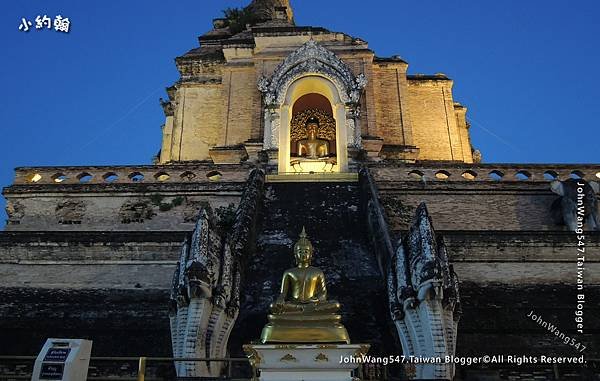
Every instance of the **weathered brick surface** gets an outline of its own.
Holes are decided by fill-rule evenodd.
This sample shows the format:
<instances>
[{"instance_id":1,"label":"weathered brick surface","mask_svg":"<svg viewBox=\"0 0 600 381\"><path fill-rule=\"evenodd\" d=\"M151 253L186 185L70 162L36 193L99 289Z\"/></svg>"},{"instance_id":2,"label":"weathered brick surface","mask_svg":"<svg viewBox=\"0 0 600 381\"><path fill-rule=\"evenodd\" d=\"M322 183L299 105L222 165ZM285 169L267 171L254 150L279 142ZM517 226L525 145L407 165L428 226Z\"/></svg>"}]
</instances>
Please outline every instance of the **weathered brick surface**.
<instances>
[{"instance_id":1,"label":"weathered brick surface","mask_svg":"<svg viewBox=\"0 0 600 381\"><path fill-rule=\"evenodd\" d=\"M386 67L374 66L373 70L374 92L376 112L377 117L376 122L376 130L379 136L384 137L385 144L407 145L411 143L407 143L403 131L402 115L403 111L401 105L400 93L408 90L401 88L399 76L406 76L405 69L403 73L399 67Z\"/></svg>"},{"instance_id":2,"label":"weathered brick surface","mask_svg":"<svg viewBox=\"0 0 600 381\"><path fill-rule=\"evenodd\" d=\"M465 123L457 121L451 90L451 81L433 76L428 79L407 77L406 70L408 64L400 59L377 59L366 44L344 34L322 30L310 35L303 33L280 33L275 30L263 30L259 28L252 31L245 40L222 48L222 54L212 57L190 55L178 59L178 63L186 62L180 67L183 83L178 84L174 98L174 116L166 116L161 162L173 162L191 160L210 160L209 149L215 146L234 146L252 139L262 140L263 104L257 85L259 76L270 76L283 60L311 38L337 54L355 75L364 74L369 81L362 99L361 127L363 135L376 135L382 137L387 145L417 145L421 150L421 160L440 160L471 161L470 143ZM197 75L190 75L190 70Z\"/></svg>"},{"instance_id":3,"label":"weathered brick surface","mask_svg":"<svg viewBox=\"0 0 600 381\"><path fill-rule=\"evenodd\" d=\"M99 231L192 230L200 208L206 206L216 209L238 203L244 188L251 166L246 165L220 166L205 164L187 164L183 165L104 167L33 167L17 168L15 184L3 189L3 195L7 198L9 220L6 229L12 231ZM91 174L91 181L83 183L79 180L80 174ZM57 174L65 175L65 180L59 183L53 180ZM113 174L118 178L111 182L105 180L106 174ZM27 181L34 174L41 176L37 182ZM207 176L219 172L218 178Z\"/></svg>"},{"instance_id":4,"label":"weathered brick surface","mask_svg":"<svg viewBox=\"0 0 600 381\"><path fill-rule=\"evenodd\" d=\"M87 231L91 230L100 231L187 230L193 229L200 205L209 205L213 208L225 206L239 202L240 192L236 191L229 196L221 197L209 194L202 195L198 192L176 192L152 193L140 192L136 194L100 194L80 193L21 195L17 197L7 197L8 202L17 203L24 209L25 215L18 220L18 224L11 221L7 226L7 230L14 231L46 230L69 231ZM85 212L78 218L77 223L65 223L56 212L57 207L67 199L85 206ZM161 194L162 199L159 204L153 201L154 194ZM182 200L180 205L172 205L175 199ZM161 207L160 203L171 206Z\"/></svg>"},{"instance_id":5,"label":"weathered brick surface","mask_svg":"<svg viewBox=\"0 0 600 381\"><path fill-rule=\"evenodd\" d=\"M550 213L552 203L559 197L550 190L550 182L544 178L544 171L559 172L562 179L567 178L570 172L581 170L591 179L599 170L599 166L566 166L554 165L542 166L496 165L456 165L432 164L397 166L385 165L371 166L374 180L377 184L381 204L385 207L391 230L395 231L406 230L416 207L422 202L426 202L437 229L450 230L566 231L566 227L555 224ZM495 170L505 175L501 181L493 181L487 175ZM530 174L530 178L525 181L519 181L513 176L521 170ZM466 172L473 173L476 177L471 181L461 176ZM435 177L440 171L450 176L445 180ZM422 177L411 177L410 173L419 173Z\"/></svg>"},{"instance_id":6,"label":"weathered brick surface","mask_svg":"<svg viewBox=\"0 0 600 381\"><path fill-rule=\"evenodd\" d=\"M180 88L179 106L175 115L171 153L172 157L167 161L210 160L208 153L209 148L223 144L222 123L222 115L224 114L222 96L223 90L221 85L205 84L201 85L190 85Z\"/></svg>"},{"instance_id":7,"label":"weathered brick surface","mask_svg":"<svg viewBox=\"0 0 600 381\"><path fill-rule=\"evenodd\" d=\"M111 188L116 185L128 185L135 189L146 188L151 189L163 187L167 187L171 184L177 184L185 189L185 184L197 186L211 184L217 184L207 176L216 170L222 175L220 181L226 183L244 183L253 167L249 165L216 165L209 162L189 162L164 165L131 165L97 166L53 166L31 167L19 167L15 169L15 176L14 185L4 189L4 192L11 192L16 185L27 185L25 189L33 192L43 190L45 186L51 185L53 190L59 190L66 186L79 186L79 190L89 191L93 189L101 189L117 191L120 188ZM65 175L60 181L55 180L57 175ZM81 176L90 175L89 179L82 181ZM33 182L32 177L36 175L40 176ZM134 175L141 175L141 178L135 179ZM106 177L110 175L115 175L110 180ZM95 188L88 188L95 185L99 186Z\"/></svg>"},{"instance_id":8,"label":"weathered brick surface","mask_svg":"<svg viewBox=\"0 0 600 381\"><path fill-rule=\"evenodd\" d=\"M36 355L47 337L69 337L88 338L93 340L93 356L137 356L144 354L159 356L171 356L168 314L168 293L166 289L109 290L100 288L85 290L1 287L0 296L3 302L0 306L0 342L11 345L0 345L0 355Z\"/></svg>"},{"instance_id":9,"label":"weathered brick surface","mask_svg":"<svg viewBox=\"0 0 600 381\"><path fill-rule=\"evenodd\" d=\"M457 103L454 104L454 109L456 117L456 123L459 133L460 144L462 148L462 152L463 158L466 163L470 163L473 162L473 152L474 148L471 144L470 132L469 130L470 126L467 122L466 118L467 108Z\"/></svg>"},{"instance_id":10,"label":"weathered brick surface","mask_svg":"<svg viewBox=\"0 0 600 381\"><path fill-rule=\"evenodd\" d=\"M580 247L574 233L570 232L511 231L437 231L442 235L448 248L452 251L452 262L470 262L474 263L487 262L520 262L524 261L544 263L573 263ZM592 255L587 259L592 262L597 262L600 258L596 256L600 251L600 234L595 232L586 232L586 249Z\"/></svg>"},{"instance_id":11,"label":"weathered brick surface","mask_svg":"<svg viewBox=\"0 0 600 381\"><path fill-rule=\"evenodd\" d=\"M136 263L114 263L110 264L94 262L69 264L56 263L32 264L2 264L2 279L0 283L0 287L36 287L61 289L80 288L94 289L100 287L115 289L134 289L139 288L164 289L169 288L176 261L171 261L160 264Z\"/></svg>"},{"instance_id":12,"label":"weathered brick surface","mask_svg":"<svg viewBox=\"0 0 600 381\"><path fill-rule=\"evenodd\" d=\"M260 94L257 89L257 83L255 75L255 70L253 66L247 66L240 68L229 68L224 73L224 92L223 99L225 106L223 107L225 116L220 139L218 145L225 146L240 144L252 138L251 132L257 128L253 124L261 121L255 117L255 107L259 105Z\"/></svg>"},{"instance_id":13,"label":"weathered brick surface","mask_svg":"<svg viewBox=\"0 0 600 381\"><path fill-rule=\"evenodd\" d=\"M409 80L409 110L413 125L413 134L414 144L420 148L419 160L439 160L472 162L471 156L463 157L463 144L467 146L468 142L462 142L461 133L457 124L451 90L452 82L448 80L418 80Z\"/></svg>"},{"instance_id":14,"label":"weathered brick surface","mask_svg":"<svg viewBox=\"0 0 600 381\"><path fill-rule=\"evenodd\" d=\"M0 232L0 263L18 263L38 261L52 261L56 263L71 261L175 261L179 259L181 244L189 232L185 231L153 232L39 232L32 231L22 232L6 232Z\"/></svg>"},{"instance_id":15,"label":"weathered brick surface","mask_svg":"<svg viewBox=\"0 0 600 381\"><path fill-rule=\"evenodd\" d=\"M0 334L4 339L20 343L11 353L34 354L45 336L63 335L94 338L98 355L131 354L168 355L167 299L172 274L183 232L42 233L28 232L7 232L0 235L0 275L4 303L0 308ZM282 271L293 264L291 248L302 225L306 226L316 248L315 264L325 270L331 295L342 303L344 320L354 341L367 341L375 344L375 351L385 354L400 353L400 348L387 321L388 314L384 286L367 238L357 186L344 184L268 184L263 213L263 219L255 253L249 257L243 292L241 314L230 344L231 355L242 355L240 345L257 338L266 319L267 307L278 290ZM568 232L512 231L438 230L446 241L454 267L460 278L463 315L459 328L458 353L514 351L518 346L531 346L541 353L552 347L554 351L569 349L552 342L554 338L547 335L526 318L528 308L538 309L545 318L562 326L572 327L573 296L575 268L572 253L575 243ZM588 259L586 282L588 330L581 340L594 347L599 328L591 317L597 314L599 278L598 259L592 252L600 246L600 237L595 233L587 241L592 254ZM486 189L488 183L468 183L474 188ZM115 337L119 337L118 349L115 353Z\"/></svg>"},{"instance_id":16,"label":"weathered brick surface","mask_svg":"<svg viewBox=\"0 0 600 381\"><path fill-rule=\"evenodd\" d=\"M575 300L575 292L572 284L542 284L523 286L507 283L483 284L471 281L462 281L461 286L463 313L459 326L457 349L457 356L476 356L500 354L519 356L579 356L583 353L588 360L599 356L600 322L594 318L600 312L599 305L600 288L598 284L586 290L585 333L581 335L576 333L574 320ZM528 364L520 366L505 364L491 364L485 367L475 365L459 367L458 375L464 380L480 380L486 372L481 370L487 368L489 373L495 376L494 380L532 380L532 374L543 372L544 365ZM600 374L597 365L590 363L587 370L581 367L565 364L557 364L557 369L562 376L573 374L572 378L566 377L560 379L583 380L595 380L591 374ZM568 345L527 316L532 312L567 335L588 348L582 353ZM589 374L591 378L584 378L583 374ZM552 364L544 366L552 368ZM553 380L553 378L537 378Z\"/></svg>"},{"instance_id":17,"label":"weathered brick surface","mask_svg":"<svg viewBox=\"0 0 600 381\"><path fill-rule=\"evenodd\" d=\"M241 354L240 349L242 344L258 339L265 323L269 305L278 294L284 270L294 266L293 247L303 226L315 248L313 265L322 268L326 275L329 298L338 300L342 305L341 315L353 342L368 342L372 344L374 353L389 353L394 351L393 328L389 325L385 289L374 258L369 251L369 244L360 217L358 187L350 184L306 183L267 185L263 219L257 241L257 252L249 259L244 284L244 296L241 301L240 314L230 340L231 354Z\"/></svg>"},{"instance_id":18,"label":"weathered brick surface","mask_svg":"<svg viewBox=\"0 0 600 381\"><path fill-rule=\"evenodd\" d=\"M476 230L545 230L564 231L563 227L554 224L550 215L550 206L557 197L549 191L545 191L541 189L537 192L507 192L503 194L499 191L483 192L463 189L454 191L433 189L426 190L405 190L401 193L385 193L381 194L382 204L390 210L413 210L422 202L426 202L429 210L439 229ZM407 216L394 213L389 213L392 229L397 230L405 230L408 226Z\"/></svg>"}]
</instances>

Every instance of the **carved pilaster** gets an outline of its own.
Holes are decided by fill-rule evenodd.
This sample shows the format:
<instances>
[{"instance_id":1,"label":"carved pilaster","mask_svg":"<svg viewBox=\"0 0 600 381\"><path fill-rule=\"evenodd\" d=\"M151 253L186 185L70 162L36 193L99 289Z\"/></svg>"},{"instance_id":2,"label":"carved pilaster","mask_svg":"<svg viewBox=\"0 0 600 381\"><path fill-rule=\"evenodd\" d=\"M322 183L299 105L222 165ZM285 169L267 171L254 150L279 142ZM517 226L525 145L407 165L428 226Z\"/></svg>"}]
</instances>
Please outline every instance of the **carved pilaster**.
<instances>
[{"instance_id":1,"label":"carved pilaster","mask_svg":"<svg viewBox=\"0 0 600 381\"><path fill-rule=\"evenodd\" d=\"M279 147L279 136L281 124L281 117L279 113L277 112L271 112L271 125L270 148L273 149L278 149Z\"/></svg>"},{"instance_id":2,"label":"carved pilaster","mask_svg":"<svg viewBox=\"0 0 600 381\"><path fill-rule=\"evenodd\" d=\"M264 112L265 127L264 130L264 138L263 145L265 150L273 150L279 148L279 132L281 121L281 116L279 110L271 108L267 108Z\"/></svg>"},{"instance_id":3,"label":"carved pilaster","mask_svg":"<svg viewBox=\"0 0 600 381\"><path fill-rule=\"evenodd\" d=\"M347 144L349 148L360 149L362 148L362 143L360 127L360 107L357 105L353 105L349 106L346 106L346 120L347 140Z\"/></svg>"}]
</instances>

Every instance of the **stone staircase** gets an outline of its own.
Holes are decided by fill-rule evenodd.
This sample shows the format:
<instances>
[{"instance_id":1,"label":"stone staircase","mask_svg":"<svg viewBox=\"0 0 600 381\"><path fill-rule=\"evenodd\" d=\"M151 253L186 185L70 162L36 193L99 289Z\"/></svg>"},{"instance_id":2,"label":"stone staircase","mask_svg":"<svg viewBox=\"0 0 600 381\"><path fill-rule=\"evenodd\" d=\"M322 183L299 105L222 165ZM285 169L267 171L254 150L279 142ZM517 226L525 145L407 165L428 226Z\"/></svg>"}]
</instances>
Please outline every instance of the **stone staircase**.
<instances>
[{"instance_id":1,"label":"stone staircase","mask_svg":"<svg viewBox=\"0 0 600 381\"><path fill-rule=\"evenodd\" d=\"M259 339L262 328L265 323L269 305L279 292L281 277L285 269L294 266L293 247L304 225L315 250L313 265L322 268L326 276L329 298L337 300L342 304L342 319L348 330L353 343L371 343L373 353L394 353L394 339L388 317L387 295L374 255L370 249L365 221L360 203L360 188L356 182L316 183L297 183L267 183L260 225L257 232L256 251L248 260L243 283L240 313L229 344L233 356L241 354L236 352L243 344Z\"/></svg>"}]
</instances>

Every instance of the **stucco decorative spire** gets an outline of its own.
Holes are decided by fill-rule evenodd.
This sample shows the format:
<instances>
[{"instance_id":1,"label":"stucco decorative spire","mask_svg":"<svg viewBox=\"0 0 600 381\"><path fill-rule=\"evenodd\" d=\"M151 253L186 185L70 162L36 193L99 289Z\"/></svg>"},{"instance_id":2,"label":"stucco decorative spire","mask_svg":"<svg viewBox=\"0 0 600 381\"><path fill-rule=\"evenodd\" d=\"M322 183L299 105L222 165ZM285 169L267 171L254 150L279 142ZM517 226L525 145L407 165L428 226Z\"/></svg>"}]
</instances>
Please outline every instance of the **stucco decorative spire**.
<instances>
[{"instance_id":1,"label":"stucco decorative spire","mask_svg":"<svg viewBox=\"0 0 600 381\"><path fill-rule=\"evenodd\" d=\"M257 17L258 21L284 21L291 24L294 24L293 11L289 0L252 0L251 4L246 8L251 10Z\"/></svg>"}]
</instances>

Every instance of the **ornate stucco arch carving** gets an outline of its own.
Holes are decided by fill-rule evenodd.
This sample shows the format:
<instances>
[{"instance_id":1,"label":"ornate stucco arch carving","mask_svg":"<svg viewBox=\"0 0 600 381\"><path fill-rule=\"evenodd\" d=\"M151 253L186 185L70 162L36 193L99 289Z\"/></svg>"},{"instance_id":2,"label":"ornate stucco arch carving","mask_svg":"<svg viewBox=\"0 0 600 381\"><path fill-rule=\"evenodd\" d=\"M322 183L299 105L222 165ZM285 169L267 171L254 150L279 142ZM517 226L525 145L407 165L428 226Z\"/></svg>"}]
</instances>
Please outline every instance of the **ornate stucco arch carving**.
<instances>
[{"instance_id":1,"label":"ornate stucco arch carving","mask_svg":"<svg viewBox=\"0 0 600 381\"><path fill-rule=\"evenodd\" d=\"M288 100L289 89L300 80L306 77L320 77L332 84L336 89L336 104L332 104L333 107L343 109L343 118L336 118L346 132L347 138L345 139L348 147L355 148L360 148L359 103L362 92L366 85L366 78L363 73L355 76L348 67L336 54L320 45L313 40L310 40L297 50L290 54L275 70L271 77L262 77L258 83L259 90L263 93L265 106L264 113L265 126L264 149L271 150L276 150L280 148L280 128L282 123L289 123L286 111L282 120L282 109L286 109Z\"/></svg>"},{"instance_id":2,"label":"ornate stucco arch carving","mask_svg":"<svg viewBox=\"0 0 600 381\"><path fill-rule=\"evenodd\" d=\"M307 43L291 54L276 68L274 73L270 78L262 77L259 81L258 87L263 94L267 107L277 107L283 103L288 87L297 79L307 74L319 74L331 80L340 90L340 96L346 104L358 104L362 91L366 85L366 77L362 73L355 77L348 67L336 54L310 39Z\"/></svg>"}]
</instances>

